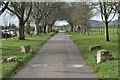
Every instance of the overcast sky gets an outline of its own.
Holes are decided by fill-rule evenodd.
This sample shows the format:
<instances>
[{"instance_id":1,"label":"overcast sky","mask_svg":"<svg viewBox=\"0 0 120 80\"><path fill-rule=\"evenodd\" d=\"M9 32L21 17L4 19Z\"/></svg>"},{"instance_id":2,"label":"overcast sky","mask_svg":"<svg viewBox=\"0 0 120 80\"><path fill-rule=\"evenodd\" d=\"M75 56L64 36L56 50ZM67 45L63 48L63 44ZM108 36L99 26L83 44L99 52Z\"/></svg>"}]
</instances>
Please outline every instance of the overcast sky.
<instances>
[{"instance_id":1,"label":"overcast sky","mask_svg":"<svg viewBox=\"0 0 120 80\"><path fill-rule=\"evenodd\" d=\"M15 16L10 16L8 12L4 12L0 17L0 26L6 24L6 25L10 23L12 23L18 26L19 22L17 17ZM93 17L90 19L93 20L102 21L100 14L101 13L98 13ZM58 21L54 24L59 25L66 25L68 23L65 21ZM119 17L118 16L117 14L113 20L115 20ZM110 16L109 20L111 18ZM111 14L111 16L112 16L112 15Z\"/></svg>"}]
</instances>

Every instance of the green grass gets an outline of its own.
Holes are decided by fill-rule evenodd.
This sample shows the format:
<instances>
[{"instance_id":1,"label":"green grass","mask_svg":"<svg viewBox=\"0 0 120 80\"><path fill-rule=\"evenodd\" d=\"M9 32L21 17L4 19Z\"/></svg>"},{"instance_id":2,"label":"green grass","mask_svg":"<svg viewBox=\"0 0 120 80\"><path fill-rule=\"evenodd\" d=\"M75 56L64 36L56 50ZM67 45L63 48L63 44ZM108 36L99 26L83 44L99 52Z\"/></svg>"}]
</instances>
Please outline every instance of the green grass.
<instances>
[{"instance_id":1,"label":"green grass","mask_svg":"<svg viewBox=\"0 0 120 80\"><path fill-rule=\"evenodd\" d=\"M118 59L117 61L118 57L118 39L117 35L113 35L112 32L112 30L110 30L110 40L109 42L105 41L104 37L104 33L102 34L97 33L99 32L93 32L89 34L91 35L84 35L81 33L70 32L68 33L74 35L72 36L71 37L71 38L78 47L78 48L80 52L80 53L86 62L93 70L99 78L117 78L118 76ZM110 51L114 58L113 60L108 60L105 62L98 64L97 65L96 59L95 57L98 49L96 50L89 51L89 46L94 44L101 44L103 49L106 49Z\"/></svg>"},{"instance_id":2,"label":"green grass","mask_svg":"<svg viewBox=\"0 0 120 80\"><path fill-rule=\"evenodd\" d=\"M42 34L39 36L34 36L30 37L28 36L27 35L26 40L11 39L3 40L2 41L2 57L3 59L9 57L13 56L17 56L18 60L18 62L11 62L7 63L7 62L2 64L2 76L3 78L7 78L14 74L26 63L35 55L33 54L36 54L38 50L43 44L45 42L53 35L55 34L52 32L47 34ZM30 53L22 53L20 50L20 46L21 46L24 45L31 45L32 49L32 52Z\"/></svg>"}]
</instances>

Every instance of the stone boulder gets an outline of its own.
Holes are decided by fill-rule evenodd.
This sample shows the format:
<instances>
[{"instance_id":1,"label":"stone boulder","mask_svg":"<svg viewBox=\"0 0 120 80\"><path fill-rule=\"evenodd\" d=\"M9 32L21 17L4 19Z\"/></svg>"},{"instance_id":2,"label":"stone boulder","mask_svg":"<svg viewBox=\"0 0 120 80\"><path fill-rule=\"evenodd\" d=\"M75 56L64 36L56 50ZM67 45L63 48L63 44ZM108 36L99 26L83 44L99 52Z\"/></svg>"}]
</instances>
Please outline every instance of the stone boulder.
<instances>
[{"instance_id":1,"label":"stone boulder","mask_svg":"<svg viewBox=\"0 0 120 80\"><path fill-rule=\"evenodd\" d=\"M95 45L90 45L89 47L89 51L96 49L100 49L101 48L101 44L93 44Z\"/></svg>"},{"instance_id":2,"label":"stone boulder","mask_svg":"<svg viewBox=\"0 0 120 80\"><path fill-rule=\"evenodd\" d=\"M17 61L17 57L16 56L12 56L14 57L11 57L3 59L3 62L13 62Z\"/></svg>"},{"instance_id":3,"label":"stone boulder","mask_svg":"<svg viewBox=\"0 0 120 80\"><path fill-rule=\"evenodd\" d=\"M31 46L30 45L27 45L19 47L21 48L21 52L26 52L24 53L32 52Z\"/></svg>"},{"instance_id":4,"label":"stone boulder","mask_svg":"<svg viewBox=\"0 0 120 80\"><path fill-rule=\"evenodd\" d=\"M103 50L98 50L97 53L97 63L103 62L112 58L112 56L108 50L101 49Z\"/></svg>"}]
</instances>

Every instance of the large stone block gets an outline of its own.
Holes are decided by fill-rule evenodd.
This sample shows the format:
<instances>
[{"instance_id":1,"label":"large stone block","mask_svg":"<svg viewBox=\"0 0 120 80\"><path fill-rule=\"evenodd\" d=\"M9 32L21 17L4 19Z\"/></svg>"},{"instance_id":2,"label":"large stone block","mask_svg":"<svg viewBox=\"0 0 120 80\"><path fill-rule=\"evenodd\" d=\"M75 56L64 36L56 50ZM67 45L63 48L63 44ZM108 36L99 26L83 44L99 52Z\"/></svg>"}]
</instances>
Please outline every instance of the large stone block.
<instances>
[{"instance_id":1,"label":"large stone block","mask_svg":"<svg viewBox=\"0 0 120 80\"><path fill-rule=\"evenodd\" d=\"M19 47L21 48L21 52L26 52L24 53L32 52L31 46L30 45L27 45Z\"/></svg>"},{"instance_id":2,"label":"large stone block","mask_svg":"<svg viewBox=\"0 0 120 80\"><path fill-rule=\"evenodd\" d=\"M97 53L97 63L103 62L112 58L112 56L108 50L101 49L103 50L98 50Z\"/></svg>"},{"instance_id":3,"label":"large stone block","mask_svg":"<svg viewBox=\"0 0 120 80\"><path fill-rule=\"evenodd\" d=\"M17 57L16 56L12 56L14 57L11 57L3 59L3 62L13 62L17 61Z\"/></svg>"},{"instance_id":4,"label":"large stone block","mask_svg":"<svg viewBox=\"0 0 120 80\"><path fill-rule=\"evenodd\" d=\"M101 48L101 44L93 44L95 45L90 45L89 47L89 51L96 49L100 49Z\"/></svg>"}]
</instances>

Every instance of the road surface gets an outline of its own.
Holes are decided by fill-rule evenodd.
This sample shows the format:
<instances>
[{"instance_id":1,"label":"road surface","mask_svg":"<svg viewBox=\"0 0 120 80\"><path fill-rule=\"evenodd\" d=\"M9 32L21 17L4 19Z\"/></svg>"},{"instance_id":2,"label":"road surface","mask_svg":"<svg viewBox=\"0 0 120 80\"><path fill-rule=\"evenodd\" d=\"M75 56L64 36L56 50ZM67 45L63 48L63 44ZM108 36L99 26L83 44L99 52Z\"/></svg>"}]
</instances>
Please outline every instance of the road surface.
<instances>
[{"instance_id":1,"label":"road surface","mask_svg":"<svg viewBox=\"0 0 120 80\"><path fill-rule=\"evenodd\" d=\"M46 43L43 46L38 53L31 61L26 64L24 68L19 71L13 78L97 78L96 76L90 68L86 65L84 61L80 55L80 54L76 46L74 45L72 40L70 40L69 36L71 36L64 33L58 33L58 34L54 36Z\"/></svg>"}]
</instances>

